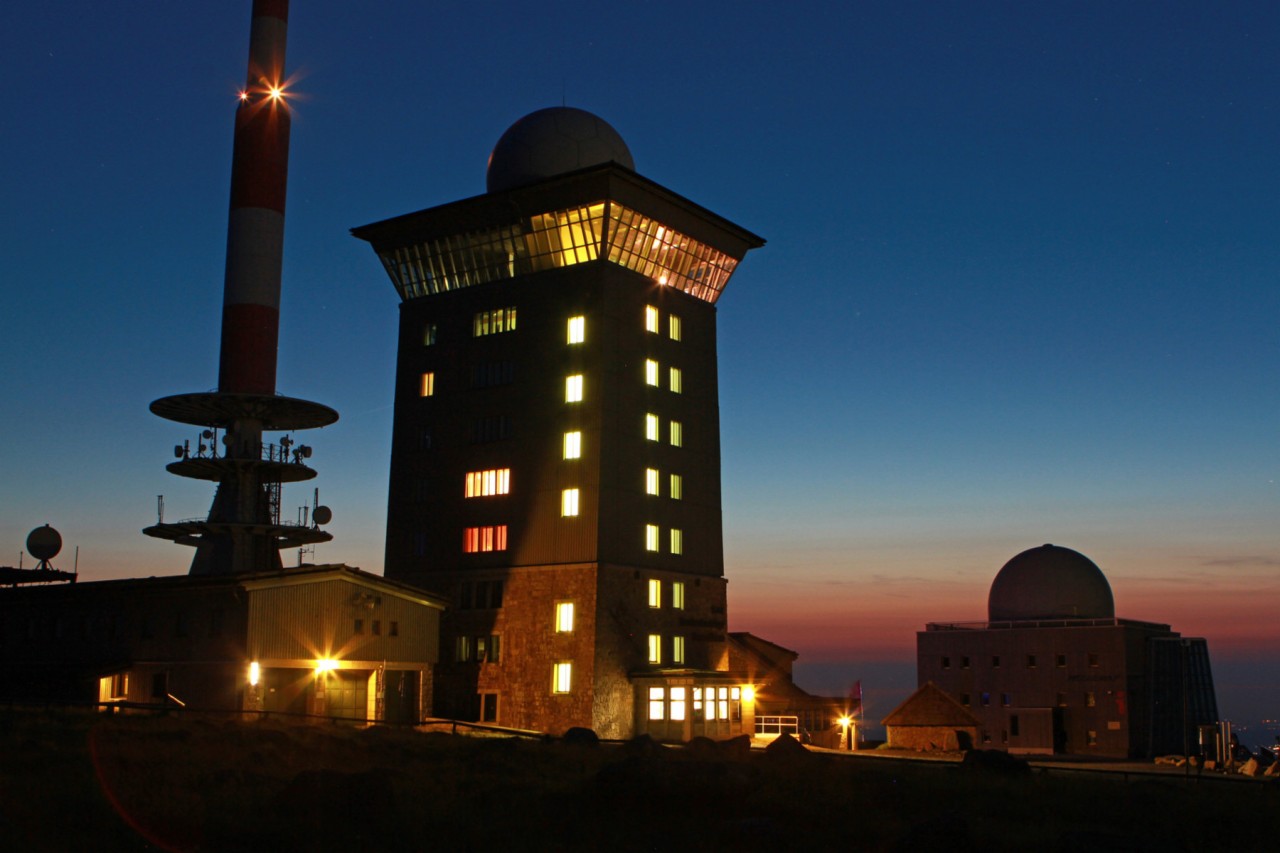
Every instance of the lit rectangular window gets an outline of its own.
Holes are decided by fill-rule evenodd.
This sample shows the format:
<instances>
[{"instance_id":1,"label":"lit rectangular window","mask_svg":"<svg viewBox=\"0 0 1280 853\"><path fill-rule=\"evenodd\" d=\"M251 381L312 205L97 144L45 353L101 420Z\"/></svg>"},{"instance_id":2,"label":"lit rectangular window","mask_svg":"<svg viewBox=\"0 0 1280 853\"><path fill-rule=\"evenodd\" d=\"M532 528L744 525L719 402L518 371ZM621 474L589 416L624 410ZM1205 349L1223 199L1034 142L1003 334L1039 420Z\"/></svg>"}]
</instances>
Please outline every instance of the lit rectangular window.
<instances>
[{"instance_id":1,"label":"lit rectangular window","mask_svg":"<svg viewBox=\"0 0 1280 853\"><path fill-rule=\"evenodd\" d=\"M682 423L678 421L672 420L669 424L669 438L671 446L680 447L683 445L683 436Z\"/></svg>"},{"instance_id":2,"label":"lit rectangular window","mask_svg":"<svg viewBox=\"0 0 1280 853\"><path fill-rule=\"evenodd\" d=\"M420 397L426 397L433 396L434 392L434 372L425 372L421 374L420 391Z\"/></svg>"},{"instance_id":3,"label":"lit rectangular window","mask_svg":"<svg viewBox=\"0 0 1280 853\"><path fill-rule=\"evenodd\" d=\"M659 494L659 470L651 468L646 468L645 475L645 484L646 494L655 496Z\"/></svg>"},{"instance_id":4,"label":"lit rectangular window","mask_svg":"<svg viewBox=\"0 0 1280 853\"><path fill-rule=\"evenodd\" d=\"M1085 699L1084 703L1086 707L1096 707L1096 697L1094 692L1085 692Z\"/></svg>"},{"instance_id":5,"label":"lit rectangular window","mask_svg":"<svg viewBox=\"0 0 1280 853\"><path fill-rule=\"evenodd\" d=\"M648 606L652 608L661 608L661 581L657 579L648 579Z\"/></svg>"},{"instance_id":6,"label":"lit rectangular window","mask_svg":"<svg viewBox=\"0 0 1280 853\"><path fill-rule=\"evenodd\" d=\"M516 307L510 307L475 313L473 321L473 336L481 336L512 331L516 329Z\"/></svg>"},{"instance_id":7,"label":"lit rectangular window","mask_svg":"<svg viewBox=\"0 0 1280 853\"><path fill-rule=\"evenodd\" d=\"M455 662L468 662L471 658L471 642L470 637L464 636L460 636L456 638L455 647Z\"/></svg>"},{"instance_id":8,"label":"lit rectangular window","mask_svg":"<svg viewBox=\"0 0 1280 853\"><path fill-rule=\"evenodd\" d=\"M669 497L675 500L679 500L683 498L682 481L682 476L678 474L671 474L669 480Z\"/></svg>"},{"instance_id":9,"label":"lit rectangular window","mask_svg":"<svg viewBox=\"0 0 1280 853\"><path fill-rule=\"evenodd\" d=\"M713 721L717 719L716 714L715 691L715 687L707 687L704 692L705 696L705 716L708 721Z\"/></svg>"},{"instance_id":10,"label":"lit rectangular window","mask_svg":"<svg viewBox=\"0 0 1280 853\"><path fill-rule=\"evenodd\" d=\"M505 551L507 547L507 525L494 525L492 526L469 527L464 529L464 553L477 553L497 551Z\"/></svg>"},{"instance_id":11,"label":"lit rectangular window","mask_svg":"<svg viewBox=\"0 0 1280 853\"><path fill-rule=\"evenodd\" d=\"M466 475L464 496L468 498L510 494L510 468L469 472Z\"/></svg>"},{"instance_id":12,"label":"lit rectangular window","mask_svg":"<svg viewBox=\"0 0 1280 853\"><path fill-rule=\"evenodd\" d=\"M665 688L661 687L650 687L648 690L648 718L651 720L661 720L665 719Z\"/></svg>"},{"instance_id":13,"label":"lit rectangular window","mask_svg":"<svg viewBox=\"0 0 1280 853\"><path fill-rule=\"evenodd\" d=\"M424 346L432 346L436 344L437 336L437 326L433 323L426 323L423 328L423 338L422 342Z\"/></svg>"},{"instance_id":14,"label":"lit rectangular window","mask_svg":"<svg viewBox=\"0 0 1280 853\"><path fill-rule=\"evenodd\" d=\"M668 319L668 331L670 339L674 341L681 341L681 318L675 315L670 315Z\"/></svg>"},{"instance_id":15,"label":"lit rectangular window","mask_svg":"<svg viewBox=\"0 0 1280 853\"><path fill-rule=\"evenodd\" d=\"M644 367L645 373L645 384L652 386L659 386L659 364L654 360L650 359L646 359Z\"/></svg>"},{"instance_id":16,"label":"lit rectangular window","mask_svg":"<svg viewBox=\"0 0 1280 853\"><path fill-rule=\"evenodd\" d=\"M683 582L673 582L671 591L672 607L676 609L684 609L685 603L685 586Z\"/></svg>"},{"instance_id":17,"label":"lit rectangular window","mask_svg":"<svg viewBox=\"0 0 1280 853\"><path fill-rule=\"evenodd\" d=\"M579 512L579 491L576 487L571 489L566 489L562 491L562 504L561 511L562 517L571 517L578 516Z\"/></svg>"},{"instance_id":18,"label":"lit rectangular window","mask_svg":"<svg viewBox=\"0 0 1280 853\"><path fill-rule=\"evenodd\" d=\"M566 376L565 391L565 402L569 403L576 402L581 402L583 399L583 377L581 374Z\"/></svg>"},{"instance_id":19,"label":"lit rectangular window","mask_svg":"<svg viewBox=\"0 0 1280 853\"><path fill-rule=\"evenodd\" d=\"M574 630L574 602L557 602L555 610L555 631L559 633L568 633Z\"/></svg>"},{"instance_id":20,"label":"lit rectangular window","mask_svg":"<svg viewBox=\"0 0 1280 853\"><path fill-rule=\"evenodd\" d=\"M717 709L719 718L723 720L729 719L728 687L718 687L718 700Z\"/></svg>"},{"instance_id":21,"label":"lit rectangular window","mask_svg":"<svg viewBox=\"0 0 1280 853\"><path fill-rule=\"evenodd\" d=\"M579 344L585 341L585 316L575 316L568 319L567 324L567 344Z\"/></svg>"},{"instance_id":22,"label":"lit rectangular window","mask_svg":"<svg viewBox=\"0 0 1280 853\"><path fill-rule=\"evenodd\" d=\"M685 638L682 636L674 636L672 639L672 659L673 663L685 663Z\"/></svg>"},{"instance_id":23,"label":"lit rectangular window","mask_svg":"<svg viewBox=\"0 0 1280 853\"><path fill-rule=\"evenodd\" d=\"M570 692L572 683L572 664L569 662L558 662L553 665L552 693L559 694L566 694Z\"/></svg>"},{"instance_id":24,"label":"lit rectangular window","mask_svg":"<svg viewBox=\"0 0 1280 853\"><path fill-rule=\"evenodd\" d=\"M647 551L655 552L659 550L659 526L652 524L647 524L645 530L645 546Z\"/></svg>"},{"instance_id":25,"label":"lit rectangular window","mask_svg":"<svg viewBox=\"0 0 1280 853\"><path fill-rule=\"evenodd\" d=\"M564 433L563 456L564 459L578 459L581 455L581 431L571 431Z\"/></svg>"},{"instance_id":26,"label":"lit rectangular window","mask_svg":"<svg viewBox=\"0 0 1280 853\"><path fill-rule=\"evenodd\" d=\"M645 431L646 439L652 441L659 441L659 419L657 415L653 414L646 414L645 419Z\"/></svg>"},{"instance_id":27,"label":"lit rectangular window","mask_svg":"<svg viewBox=\"0 0 1280 853\"><path fill-rule=\"evenodd\" d=\"M670 553L676 555L682 554L682 530L673 528L669 532L669 537Z\"/></svg>"},{"instance_id":28,"label":"lit rectangular window","mask_svg":"<svg viewBox=\"0 0 1280 853\"><path fill-rule=\"evenodd\" d=\"M670 690L670 719L673 721L681 721L685 719L686 713L686 702L687 688L683 687L672 687Z\"/></svg>"},{"instance_id":29,"label":"lit rectangular window","mask_svg":"<svg viewBox=\"0 0 1280 853\"><path fill-rule=\"evenodd\" d=\"M659 313L657 307L649 305L645 307L645 327L646 331L656 333L659 331Z\"/></svg>"},{"instance_id":30,"label":"lit rectangular window","mask_svg":"<svg viewBox=\"0 0 1280 853\"><path fill-rule=\"evenodd\" d=\"M682 393L682 372L680 368L674 367L669 368L669 390L674 393Z\"/></svg>"},{"instance_id":31,"label":"lit rectangular window","mask_svg":"<svg viewBox=\"0 0 1280 853\"><path fill-rule=\"evenodd\" d=\"M662 642L661 634L648 634L648 662L652 664L660 664L662 660L661 650Z\"/></svg>"}]
</instances>

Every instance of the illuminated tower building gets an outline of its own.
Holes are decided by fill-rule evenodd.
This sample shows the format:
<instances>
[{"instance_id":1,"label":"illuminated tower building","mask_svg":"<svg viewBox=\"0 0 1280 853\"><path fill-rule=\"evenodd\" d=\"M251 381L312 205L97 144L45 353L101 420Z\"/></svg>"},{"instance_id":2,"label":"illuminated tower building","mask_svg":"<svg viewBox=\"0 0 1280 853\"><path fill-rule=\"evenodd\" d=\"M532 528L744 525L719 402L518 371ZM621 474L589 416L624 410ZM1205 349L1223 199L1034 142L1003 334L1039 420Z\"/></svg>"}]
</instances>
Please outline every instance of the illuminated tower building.
<instances>
[{"instance_id":1,"label":"illuminated tower building","mask_svg":"<svg viewBox=\"0 0 1280 853\"><path fill-rule=\"evenodd\" d=\"M311 451L286 437L264 445L263 432L319 428L337 421L337 413L324 405L276 395L276 369L280 289L290 118L283 94L288 0L254 0L247 82L236 113L218 391L169 396L152 402L150 411L167 419L203 428L193 452L189 442L176 448L177 460L166 467L175 475L217 482L218 486L208 520L156 523L143 533L196 547L191 574L226 574L280 569L280 549L328 541L332 536L307 523L285 524L280 519L281 483L310 480L316 472L303 463ZM322 507L314 521L326 522L328 511Z\"/></svg>"},{"instance_id":2,"label":"illuminated tower building","mask_svg":"<svg viewBox=\"0 0 1280 853\"><path fill-rule=\"evenodd\" d=\"M762 239L636 173L627 145L607 123L581 110L552 107L522 118L502 136L489 159L487 194L353 229L376 250L401 298L385 575L450 596L435 684L437 713L555 732L582 725L614 738L645 730L666 737L733 734L749 724L750 691L726 669L715 305L740 259Z\"/></svg>"}]
</instances>

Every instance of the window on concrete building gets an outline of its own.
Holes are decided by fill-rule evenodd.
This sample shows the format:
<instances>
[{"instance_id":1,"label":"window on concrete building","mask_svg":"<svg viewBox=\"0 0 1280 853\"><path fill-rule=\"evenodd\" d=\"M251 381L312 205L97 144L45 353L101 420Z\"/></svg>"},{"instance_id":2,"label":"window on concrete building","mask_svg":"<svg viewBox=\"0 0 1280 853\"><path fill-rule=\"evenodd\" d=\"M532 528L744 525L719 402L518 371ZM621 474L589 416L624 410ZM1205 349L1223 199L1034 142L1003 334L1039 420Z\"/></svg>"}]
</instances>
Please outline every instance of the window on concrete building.
<instances>
[{"instance_id":1,"label":"window on concrete building","mask_svg":"<svg viewBox=\"0 0 1280 853\"><path fill-rule=\"evenodd\" d=\"M1087 707L1096 707L1096 697L1094 692L1089 691L1084 693L1084 705Z\"/></svg>"},{"instance_id":2,"label":"window on concrete building","mask_svg":"<svg viewBox=\"0 0 1280 853\"><path fill-rule=\"evenodd\" d=\"M659 441L659 419L657 415L651 413L645 415L645 435L647 440L654 441Z\"/></svg>"},{"instance_id":3,"label":"window on concrete building","mask_svg":"<svg viewBox=\"0 0 1280 853\"><path fill-rule=\"evenodd\" d=\"M1056 695L1056 705L1059 707L1066 707L1068 703L1067 702L1067 694L1064 692L1058 692Z\"/></svg>"},{"instance_id":4,"label":"window on concrete building","mask_svg":"<svg viewBox=\"0 0 1280 853\"><path fill-rule=\"evenodd\" d=\"M945 670L946 669L950 669L951 665L951 660L949 656L941 656L941 668Z\"/></svg>"},{"instance_id":5,"label":"window on concrete building","mask_svg":"<svg viewBox=\"0 0 1280 853\"><path fill-rule=\"evenodd\" d=\"M510 468L468 472L465 477L464 496L468 498L492 496L510 494Z\"/></svg>"},{"instance_id":6,"label":"window on concrete building","mask_svg":"<svg viewBox=\"0 0 1280 853\"><path fill-rule=\"evenodd\" d=\"M985 730L981 731L981 742L985 744L991 743L991 738L989 732Z\"/></svg>"},{"instance_id":7,"label":"window on concrete building","mask_svg":"<svg viewBox=\"0 0 1280 853\"><path fill-rule=\"evenodd\" d=\"M672 639L672 663L683 664L685 661L685 637L681 636L674 636Z\"/></svg>"},{"instance_id":8,"label":"window on concrete building","mask_svg":"<svg viewBox=\"0 0 1280 853\"><path fill-rule=\"evenodd\" d=\"M686 702L687 688L683 687L672 687L670 690L670 719L673 721L683 721L686 716Z\"/></svg>"},{"instance_id":9,"label":"window on concrete building","mask_svg":"<svg viewBox=\"0 0 1280 853\"><path fill-rule=\"evenodd\" d=\"M648 662L652 664L660 664L662 661L662 652L661 654L662 640L661 635L657 634L648 634Z\"/></svg>"},{"instance_id":10,"label":"window on concrete building","mask_svg":"<svg viewBox=\"0 0 1280 853\"><path fill-rule=\"evenodd\" d=\"M557 694L566 694L571 691L572 681L572 666L571 662L558 662L553 665L552 693Z\"/></svg>"},{"instance_id":11,"label":"window on concrete building","mask_svg":"<svg viewBox=\"0 0 1280 853\"><path fill-rule=\"evenodd\" d=\"M1055 654L1055 668L1065 668L1067 665L1067 656L1064 654Z\"/></svg>"},{"instance_id":12,"label":"window on concrete building","mask_svg":"<svg viewBox=\"0 0 1280 853\"><path fill-rule=\"evenodd\" d=\"M1098 653L1089 653L1087 659L1088 666L1094 668L1100 666L1100 659Z\"/></svg>"},{"instance_id":13,"label":"window on concrete building","mask_svg":"<svg viewBox=\"0 0 1280 853\"><path fill-rule=\"evenodd\" d=\"M980 700L982 707L990 707L990 693L985 691L980 694Z\"/></svg>"},{"instance_id":14,"label":"window on concrete building","mask_svg":"<svg viewBox=\"0 0 1280 853\"><path fill-rule=\"evenodd\" d=\"M971 665L970 656L961 656L960 661L960 665L961 669L970 669Z\"/></svg>"},{"instance_id":15,"label":"window on concrete building","mask_svg":"<svg viewBox=\"0 0 1280 853\"><path fill-rule=\"evenodd\" d=\"M648 606L652 608L660 608L662 596L661 593L662 585L660 580L656 579L649 579L647 584L648 594Z\"/></svg>"},{"instance_id":16,"label":"window on concrete building","mask_svg":"<svg viewBox=\"0 0 1280 853\"><path fill-rule=\"evenodd\" d=\"M421 374L420 383L420 397L426 397L433 396L434 392L434 381L435 377L433 372L428 371Z\"/></svg>"},{"instance_id":17,"label":"window on concrete building","mask_svg":"<svg viewBox=\"0 0 1280 853\"><path fill-rule=\"evenodd\" d=\"M507 525L493 525L489 526L470 527L464 529L464 553L478 553L498 551L505 551L507 547Z\"/></svg>"},{"instance_id":18,"label":"window on concrete building","mask_svg":"<svg viewBox=\"0 0 1280 853\"><path fill-rule=\"evenodd\" d=\"M682 475L676 474L671 474L669 478L669 498L676 500L681 500L683 496L683 484Z\"/></svg>"},{"instance_id":19,"label":"window on concrete building","mask_svg":"<svg viewBox=\"0 0 1280 853\"><path fill-rule=\"evenodd\" d=\"M516 321L517 315L515 307L509 307L475 313L473 320L473 336L481 336L512 331L516 330Z\"/></svg>"},{"instance_id":20,"label":"window on concrete building","mask_svg":"<svg viewBox=\"0 0 1280 853\"><path fill-rule=\"evenodd\" d=\"M648 720L659 721L665 719L665 688L661 687L650 687L648 690Z\"/></svg>"},{"instance_id":21,"label":"window on concrete building","mask_svg":"<svg viewBox=\"0 0 1280 853\"><path fill-rule=\"evenodd\" d=\"M564 602L557 602L555 608L555 631L558 633L568 633L574 631L574 603L566 601Z\"/></svg>"},{"instance_id":22,"label":"window on concrete building","mask_svg":"<svg viewBox=\"0 0 1280 853\"><path fill-rule=\"evenodd\" d=\"M583 401L583 376L580 374L566 376L565 391L565 402L570 403Z\"/></svg>"},{"instance_id":23,"label":"window on concrete building","mask_svg":"<svg viewBox=\"0 0 1280 853\"><path fill-rule=\"evenodd\" d=\"M579 490L575 488L563 490L561 511L562 517L576 517L579 513Z\"/></svg>"},{"instance_id":24,"label":"window on concrete building","mask_svg":"<svg viewBox=\"0 0 1280 853\"><path fill-rule=\"evenodd\" d=\"M682 423L678 421L672 420L669 424L669 437L671 446L680 447L683 445L683 434Z\"/></svg>"},{"instance_id":25,"label":"window on concrete building","mask_svg":"<svg viewBox=\"0 0 1280 853\"><path fill-rule=\"evenodd\" d=\"M659 494L659 470L652 468L646 468L645 473L645 486L646 494L655 496Z\"/></svg>"},{"instance_id":26,"label":"window on concrete building","mask_svg":"<svg viewBox=\"0 0 1280 853\"><path fill-rule=\"evenodd\" d=\"M433 323L426 323L423 328L423 335L422 340L423 346L435 346L437 338L437 326Z\"/></svg>"},{"instance_id":27,"label":"window on concrete building","mask_svg":"<svg viewBox=\"0 0 1280 853\"><path fill-rule=\"evenodd\" d=\"M1020 720L1018 715L1014 714L1009 716L1009 729L1011 736L1016 737L1020 736Z\"/></svg>"},{"instance_id":28,"label":"window on concrete building","mask_svg":"<svg viewBox=\"0 0 1280 853\"><path fill-rule=\"evenodd\" d=\"M1029 668L1037 668L1037 659L1036 655L1032 654L1028 654L1026 657L1026 666Z\"/></svg>"},{"instance_id":29,"label":"window on concrete building","mask_svg":"<svg viewBox=\"0 0 1280 853\"><path fill-rule=\"evenodd\" d=\"M1097 732L1094 730L1087 730L1087 746L1097 746Z\"/></svg>"},{"instance_id":30,"label":"window on concrete building","mask_svg":"<svg viewBox=\"0 0 1280 853\"><path fill-rule=\"evenodd\" d=\"M659 331L659 314L658 309L654 306L650 305L645 307L645 327L646 331L656 333Z\"/></svg>"},{"instance_id":31,"label":"window on concrete building","mask_svg":"<svg viewBox=\"0 0 1280 853\"><path fill-rule=\"evenodd\" d=\"M1001 693L1001 701L1002 707L1010 707L1012 703L1011 702L1011 694L1007 693Z\"/></svg>"},{"instance_id":32,"label":"window on concrete building","mask_svg":"<svg viewBox=\"0 0 1280 853\"><path fill-rule=\"evenodd\" d=\"M563 458L567 460L573 459L577 459L581 457L581 445L582 435L581 431L570 431L563 434Z\"/></svg>"},{"instance_id":33,"label":"window on concrete building","mask_svg":"<svg viewBox=\"0 0 1280 853\"><path fill-rule=\"evenodd\" d=\"M961 704L965 707L969 707L971 703L970 700L970 694L966 693L960 693Z\"/></svg>"},{"instance_id":34,"label":"window on concrete building","mask_svg":"<svg viewBox=\"0 0 1280 853\"><path fill-rule=\"evenodd\" d=\"M372 634L376 636L381 636L382 632L382 625L381 620L373 620L371 624Z\"/></svg>"},{"instance_id":35,"label":"window on concrete building","mask_svg":"<svg viewBox=\"0 0 1280 853\"><path fill-rule=\"evenodd\" d=\"M647 524L645 530L645 546L647 551L655 552L659 550L659 526L652 524Z\"/></svg>"},{"instance_id":36,"label":"window on concrete building","mask_svg":"<svg viewBox=\"0 0 1280 853\"><path fill-rule=\"evenodd\" d=\"M567 344L579 344L585 342L585 317L580 315L578 316L570 317L567 322Z\"/></svg>"},{"instance_id":37,"label":"window on concrete building","mask_svg":"<svg viewBox=\"0 0 1280 853\"><path fill-rule=\"evenodd\" d=\"M466 662L470 661L472 656L471 649L471 638L467 636L458 636L455 641L455 662Z\"/></svg>"},{"instance_id":38,"label":"window on concrete building","mask_svg":"<svg viewBox=\"0 0 1280 853\"><path fill-rule=\"evenodd\" d=\"M478 389L508 385L514 382L515 362L509 358L495 361L482 362L471 365L470 388Z\"/></svg>"},{"instance_id":39,"label":"window on concrete building","mask_svg":"<svg viewBox=\"0 0 1280 853\"><path fill-rule=\"evenodd\" d=\"M669 390L674 393L682 393L682 372L680 368L672 367L669 370Z\"/></svg>"},{"instance_id":40,"label":"window on concrete building","mask_svg":"<svg viewBox=\"0 0 1280 853\"><path fill-rule=\"evenodd\" d=\"M669 545L670 553L674 555L679 555L683 553L683 545L682 530L674 528L669 530Z\"/></svg>"},{"instance_id":41,"label":"window on concrete building","mask_svg":"<svg viewBox=\"0 0 1280 853\"><path fill-rule=\"evenodd\" d=\"M388 632L388 636L393 637L399 637L399 630L398 621L394 621L389 621Z\"/></svg>"},{"instance_id":42,"label":"window on concrete building","mask_svg":"<svg viewBox=\"0 0 1280 853\"><path fill-rule=\"evenodd\" d=\"M364 634L364 619L354 619L353 632L356 635L360 635Z\"/></svg>"},{"instance_id":43,"label":"window on concrete building","mask_svg":"<svg viewBox=\"0 0 1280 853\"><path fill-rule=\"evenodd\" d=\"M668 330L669 338L674 341L680 341L682 333L681 328L681 320L679 316L673 315L669 315L668 320Z\"/></svg>"},{"instance_id":44,"label":"window on concrete building","mask_svg":"<svg viewBox=\"0 0 1280 853\"><path fill-rule=\"evenodd\" d=\"M646 359L644 366L644 377L646 385L655 386L659 385L659 364L654 360L650 359Z\"/></svg>"},{"instance_id":45,"label":"window on concrete building","mask_svg":"<svg viewBox=\"0 0 1280 853\"><path fill-rule=\"evenodd\" d=\"M501 650L500 635L479 636L475 638L476 661L499 664Z\"/></svg>"},{"instance_id":46,"label":"window on concrete building","mask_svg":"<svg viewBox=\"0 0 1280 853\"><path fill-rule=\"evenodd\" d=\"M991 657L991 664L992 668L1001 668L1001 660L1000 656L996 655Z\"/></svg>"},{"instance_id":47,"label":"window on concrete building","mask_svg":"<svg viewBox=\"0 0 1280 853\"><path fill-rule=\"evenodd\" d=\"M498 723L498 698L499 694L494 692L484 692L478 694L478 721L486 723Z\"/></svg>"},{"instance_id":48,"label":"window on concrete building","mask_svg":"<svg viewBox=\"0 0 1280 853\"><path fill-rule=\"evenodd\" d=\"M672 607L676 609L684 609L685 603L685 586L683 582L672 582L671 589Z\"/></svg>"}]
</instances>

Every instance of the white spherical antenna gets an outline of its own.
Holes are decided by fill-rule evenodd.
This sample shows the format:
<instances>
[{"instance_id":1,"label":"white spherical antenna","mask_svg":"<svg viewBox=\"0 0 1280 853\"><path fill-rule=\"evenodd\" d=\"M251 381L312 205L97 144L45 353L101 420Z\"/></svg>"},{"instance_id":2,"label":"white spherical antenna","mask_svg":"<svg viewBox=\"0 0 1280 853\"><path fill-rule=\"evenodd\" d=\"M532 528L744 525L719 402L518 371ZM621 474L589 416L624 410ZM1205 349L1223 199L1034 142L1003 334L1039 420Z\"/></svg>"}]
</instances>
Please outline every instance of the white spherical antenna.
<instances>
[{"instance_id":1,"label":"white spherical antenna","mask_svg":"<svg viewBox=\"0 0 1280 853\"><path fill-rule=\"evenodd\" d=\"M62 545L62 540L58 531L47 524L32 530L27 539L27 551L38 560L43 561L50 560L60 552Z\"/></svg>"},{"instance_id":2,"label":"white spherical antenna","mask_svg":"<svg viewBox=\"0 0 1280 853\"><path fill-rule=\"evenodd\" d=\"M313 510L312 519L318 525L328 524L332 519L332 511L328 506L320 505Z\"/></svg>"}]
</instances>

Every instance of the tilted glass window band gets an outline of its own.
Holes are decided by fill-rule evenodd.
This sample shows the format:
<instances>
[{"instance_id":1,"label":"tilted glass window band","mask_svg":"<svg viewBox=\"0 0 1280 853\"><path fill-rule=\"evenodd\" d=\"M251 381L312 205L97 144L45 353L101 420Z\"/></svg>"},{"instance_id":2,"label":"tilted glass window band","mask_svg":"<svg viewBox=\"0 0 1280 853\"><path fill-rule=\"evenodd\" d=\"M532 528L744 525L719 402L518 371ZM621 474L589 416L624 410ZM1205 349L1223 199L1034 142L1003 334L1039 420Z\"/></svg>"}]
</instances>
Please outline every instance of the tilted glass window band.
<instances>
[{"instance_id":1,"label":"tilted glass window band","mask_svg":"<svg viewBox=\"0 0 1280 853\"><path fill-rule=\"evenodd\" d=\"M659 419L657 415L653 414L646 414L645 419L645 435L647 440L654 441L659 441Z\"/></svg>"},{"instance_id":2,"label":"tilted glass window band","mask_svg":"<svg viewBox=\"0 0 1280 853\"><path fill-rule=\"evenodd\" d=\"M674 555L680 555L683 551L682 530L673 528L669 532L669 537L670 553Z\"/></svg>"},{"instance_id":3,"label":"tilted glass window band","mask_svg":"<svg viewBox=\"0 0 1280 853\"><path fill-rule=\"evenodd\" d=\"M571 691L572 681L572 664L569 662L558 662L553 664L552 683L552 693L559 694L566 694Z\"/></svg>"},{"instance_id":4,"label":"tilted glass window band","mask_svg":"<svg viewBox=\"0 0 1280 853\"><path fill-rule=\"evenodd\" d=\"M669 424L669 442L672 446L679 447L683 446L683 434L682 423L678 421L672 420Z\"/></svg>"},{"instance_id":5,"label":"tilted glass window band","mask_svg":"<svg viewBox=\"0 0 1280 853\"><path fill-rule=\"evenodd\" d=\"M510 468L469 472L466 474L464 496L469 498L510 494Z\"/></svg>"},{"instance_id":6,"label":"tilted glass window band","mask_svg":"<svg viewBox=\"0 0 1280 853\"><path fill-rule=\"evenodd\" d=\"M680 368L674 367L669 368L669 390L674 393L682 393L682 372Z\"/></svg>"},{"instance_id":7,"label":"tilted glass window band","mask_svg":"<svg viewBox=\"0 0 1280 853\"><path fill-rule=\"evenodd\" d=\"M434 372L424 372L421 374L420 387L420 397L426 397L433 396L434 392Z\"/></svg>"},{"instance_id":8,"label":"tilted glass window band","mask_svg":"<svg viewBox=\"0 0 1280 853\"><path fill-rule=\"evenodd\" d=\"M738 261L617 203L598 203L521 218L519 223L430 239L380 252L380 258L403 300L596 260L600 257L646 276L661 285L672 287L714 304ZM603 219L610 218L609 245L602 250Z\"/></svg>"},{"instance_id":9,"label":"tilted glass window band","mask_svg":"<svg viewBox=\"0 0 1280 853\"><path fill-rule=\"evenodd\" d=\"M474 553L502 551L507 550L507 525L494 525L490 526L470 527L464 529L464 553Z\"/></svg>"},{"instance_id":10,"label":"tilted glass window band","mask_svg":"<svg viewBox=\"0 0 1280 853\"><path fill-rule=\"evenodd\" d=\"M681 320L679 316L674 315L670 315L668 319L668 330L669 338L674 341L681 341Z\"/></svg>"},{"instance_id":11,"label":"tilted glass window band","mask_svg":"<svg viewBox=\"0 0 1280 853\"><path fill-rule=\"evenodd\" d=\"M565 399L566 403L579 402L583 401L583 377L581 374L566 376L565 391Z\"/></svg>"},{"instance_id":12,"label":"tilted glass window band","mask_svg":"<svg viewBox=\"0 0 1280 853\"><path fill-rule=\"evenodd\" d=\"M655 552L659 550L659 528L657 525L647 524L645 530L645 546L647 551Z\"/></svg>"},{"instance_id":13,"label":"tilted glass window band","mask_svg":"<svg viewBox=\"0 0 1280 853\"><path fill-rule=\"evenodd\" d=\"M645 330L656 334L659 330L659 314L658 309L654 306L650 305L645 307Z\"/></svg>"},{"instance_id":14,"label":"tilted glass window band","mask_svg":"<svg viewBox=\"0 0 1280 853\"><path fill-rule=\"evenodd\" d=\"M676 609L684 609L685 603L685 586L683 582L673 582L671 591L672 607Z\"/></svg>"},{"instance_id":15,"label":"tilted glass window band","mask_svg":"<svg viewBox=\"0 0 1280 853\"><path fill-rule=\"evenodd\" d=\"M512 331L516 330L516 307L509 307L475 313L473 320L473 336L481 336Z\"/></svg>"},{"instance_id":16,"label":"tilted glass window band","mask_svg":"<svg viewBox=\"0 0 1280 853\"><path fill-rule=\"evenodd\" d=\"M669 478L669 498L676 500L681 500L683 496L682 475L676 474L671 474Z\"/></svg>"},{"instance_id":17,"label":"tilted glass window band","mask_svg":"<svg viewBox=\"0 0 1280 853\"><path fill-rule=\"evenodd\" d=\"M562 517L573 517L579 515L579 491L576 487L571 489L566 489L562 491L562 502L561 511Z\"/></svg>"},{"instance_id":18,"label":"tilted glass window band","mask_svg":"<svg viewBox=\"0 0 1280 853\"><path fill-rule=\"evenodd\" d=\"M567 460L580 458L581 454L581 445L582 433L578 431L565 432L563 439L563 458Z\"/></svg>"},{"instance_id":19,"label":"tilted glass window band","mask_svg":"<svg viewBox=\"0 0 1280 853\"><path fill-rule=\"evenodd\" d=\"M662 648L662 639L660 634L648 634L648 662L652 664L660 664L662 661L661 646Z\"/></svg>"},{"instance_id":20,"label":"tilted glass window band","mask_svg":"<svg viewBox=\"0 0 1280 853\"><path fill-rule=\"evenodd\" d=\"M645 486L646 494L655 496L659 494L659 470L648 467L645 472Z\"/></svg>"},{"instance_id":21,"label":"tilted glass window band","mask_svg":"<svg viewBox=\"0 0 1280 853\"><path fill-rule=\"evenodd\" d=\"M555 631L558 633L568 633L574 630L574 602L557 602L555 610Z\"/></svg>"},{"instance_id":22,"label":"tilted glass window band","mask_svg":"<svg viewBox=\"0 0 1280 853\"><path fill-rule=\"evenodd\" d=\"M644 377L646 385L655 386L659 385L659 366L657 362L651 359L646 359L644 367Z\"/></svg>"},{"instance_id":23,"label":"tilted glass window band","mask_svg":"<svg viewBox=\"0 0 1280 853\"><path fill-rule=\"evenodd\" d=\"M661 580L657 579L649 579L647 583L648 595L648 606L651 608L661 608Z\"/></svg>"}]
</instances>

